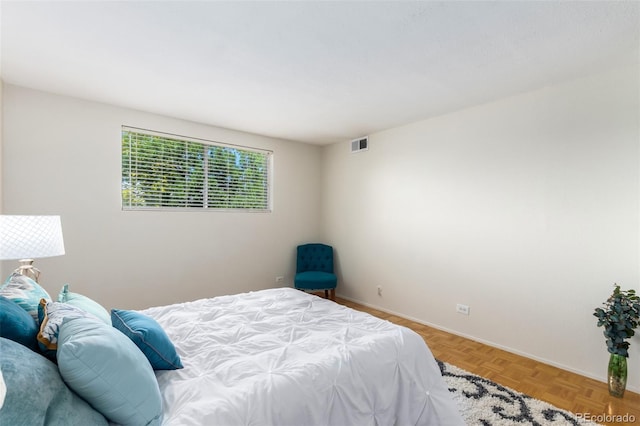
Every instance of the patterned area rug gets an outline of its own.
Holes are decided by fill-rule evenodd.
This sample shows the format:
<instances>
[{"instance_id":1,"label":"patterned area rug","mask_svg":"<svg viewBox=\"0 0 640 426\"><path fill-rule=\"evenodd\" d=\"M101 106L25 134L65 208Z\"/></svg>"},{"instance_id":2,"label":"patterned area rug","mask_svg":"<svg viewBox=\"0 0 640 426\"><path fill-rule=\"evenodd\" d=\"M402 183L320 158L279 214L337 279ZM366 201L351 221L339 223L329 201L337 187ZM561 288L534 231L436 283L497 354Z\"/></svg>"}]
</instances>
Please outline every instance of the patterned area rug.
<instances>
[{"instance_id":1,"label":"patterned area rug","mask_svg":"<svg viewBox=\"0 0 640 426\"><path fill-rule=\"evenodd\" d=\"M520 425L542 426L555 425L593 426L597 424L578 417L572 413L558 408L545 402L538 400L456 367L450 364L438 361L443 376L458 405L464 420L470 426L497 426Z\"/></svg>"}]
</instances>

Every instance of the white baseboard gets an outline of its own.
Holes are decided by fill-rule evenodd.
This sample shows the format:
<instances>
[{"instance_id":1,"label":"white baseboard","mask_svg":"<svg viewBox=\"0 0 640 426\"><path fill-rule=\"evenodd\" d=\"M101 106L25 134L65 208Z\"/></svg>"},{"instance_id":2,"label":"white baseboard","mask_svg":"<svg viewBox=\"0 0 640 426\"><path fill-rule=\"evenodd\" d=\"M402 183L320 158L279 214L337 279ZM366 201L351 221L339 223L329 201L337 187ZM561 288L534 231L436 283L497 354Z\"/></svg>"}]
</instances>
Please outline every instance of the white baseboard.
<instances>
[{"instance_id":1,"label":"white baseboard","mask_svg":"<svg viewBox=\"0 0 640 426\"><path fill-rule=\"evenodd\" d=\"M421 324L462 337L499 349L549 365L604 383L608 382L606 377L594 375L587 372L540 357L515 349L473 336L416 318L375 305L336 293L336 296L349 301L393 315L401 317L412 321ZM627 386L627 390L640 394L640 388L633 386Z\"/></svg>"}]
</instances>

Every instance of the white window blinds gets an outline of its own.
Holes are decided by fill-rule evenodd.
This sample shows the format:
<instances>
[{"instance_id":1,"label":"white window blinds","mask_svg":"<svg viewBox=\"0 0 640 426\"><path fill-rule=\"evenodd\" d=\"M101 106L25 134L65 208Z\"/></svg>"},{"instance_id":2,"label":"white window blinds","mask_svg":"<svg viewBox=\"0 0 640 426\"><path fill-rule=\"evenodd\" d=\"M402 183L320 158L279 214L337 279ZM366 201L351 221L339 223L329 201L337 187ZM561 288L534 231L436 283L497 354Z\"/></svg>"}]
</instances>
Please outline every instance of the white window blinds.
<instances>
[{"instance_id":1,"label":"white window blinds","mask_svg":"<svg viewBox=\"0 0 640 426\"><path fill-rule=\"evenodd\" d=\"M270 182L271 152L154 132L122 126L122 178L121 185L123 210L152 209L202 209L270 211Z\"/></svg>"}]
</instances>

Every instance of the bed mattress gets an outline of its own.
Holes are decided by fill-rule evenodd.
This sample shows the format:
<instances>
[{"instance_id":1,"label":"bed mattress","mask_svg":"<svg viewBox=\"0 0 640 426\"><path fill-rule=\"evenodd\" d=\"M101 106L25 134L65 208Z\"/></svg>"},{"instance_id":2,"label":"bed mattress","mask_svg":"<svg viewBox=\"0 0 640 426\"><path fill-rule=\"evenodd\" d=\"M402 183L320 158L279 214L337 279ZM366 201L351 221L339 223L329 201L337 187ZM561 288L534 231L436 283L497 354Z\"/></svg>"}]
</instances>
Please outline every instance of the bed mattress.
<instances>
[{"instance_id":1,"label":"bed mattress","mask_svg":"<svg viewBox=\"0 0 640 426\"><path fill-rule=\"evenodd\" d=\"M423 339L413 331L321 298L288 287L220 297L147 309L142 312L155 318L163 327L175 345L184 365L180 370L156 372L163 400L163 425L279 425L283 426L344 425L460 425L464 424L442 378L439 368Z\"/></svg>"}]
</instances>

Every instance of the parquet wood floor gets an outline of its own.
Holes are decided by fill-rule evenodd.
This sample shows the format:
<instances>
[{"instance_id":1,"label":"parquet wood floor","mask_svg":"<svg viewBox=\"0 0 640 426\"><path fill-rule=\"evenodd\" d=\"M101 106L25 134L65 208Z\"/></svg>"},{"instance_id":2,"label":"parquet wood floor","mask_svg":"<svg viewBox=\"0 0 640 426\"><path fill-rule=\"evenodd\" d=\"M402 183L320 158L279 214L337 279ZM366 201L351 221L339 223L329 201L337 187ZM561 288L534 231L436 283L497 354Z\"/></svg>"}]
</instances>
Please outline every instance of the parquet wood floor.
<instances>
[{"instance_id":1,"label":"parquet wood floor","mask_svg":"<svg viewBox=\"0 0 640 426\"><path fill-rule=\"evenodd\" d=\"M627 390L623 399L609 396L607 384L502 350L393 315L336 297L336 302L352 308L409 328L415 331L423 337L435 357L439 359L533 397L550 403L561 408L581 415L599 423L612 426L632 424L640 425L640 395ZM615 416L625 416L633 421L625 422ZM598 418L592 416L609 416L609 421L602 417Z\"/></svg>"}]
</instances>

